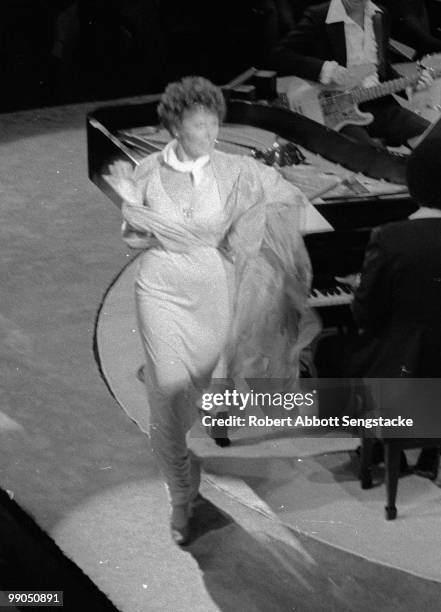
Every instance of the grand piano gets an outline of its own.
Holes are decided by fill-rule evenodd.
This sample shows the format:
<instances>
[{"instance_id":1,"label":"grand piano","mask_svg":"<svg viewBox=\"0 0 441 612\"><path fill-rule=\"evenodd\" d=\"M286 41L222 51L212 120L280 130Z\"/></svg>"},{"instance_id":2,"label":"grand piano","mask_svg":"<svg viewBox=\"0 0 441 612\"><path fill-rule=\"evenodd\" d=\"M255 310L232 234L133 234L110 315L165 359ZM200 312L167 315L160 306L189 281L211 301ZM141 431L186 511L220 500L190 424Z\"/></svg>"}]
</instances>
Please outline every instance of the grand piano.
<instances>
[{"instance_id":1,"label":"grand piano","mask_svg":"<svg viewBox=\"0 0 441 612\"><path fill-rule=\"evenodd\" d=\"M229 100L225 125L237 128L232 137L242 141L241 153L245 150L240 132L245 132L250 126L270 135L280 152L280 142L294 145L313 157L308 167L313 170L317 159L332 163L342 172L370 178L376 185L373 193L366 190L332 194L314 200L315 208L329 224L332 231L313 232L304 237L311 258L314 275L313 289L310 300L312 306L319 308L325 327L343 324L349 320L348 305L352 297L346 287L336 284L335 276L343 276L360 270L364 252L371 228L386 222L403 219L416 210L416 206L410 198L405 186L405 156L390 152L382 148L354 142L346 137L290 110L266 104L237 100ZM99 108L87 116L87 130L89 177L116 205L121 205L120 198L104 178L111 163L121 159L136 165L140 158L139 150L133 146L140 129L142 134L145 126L158 125L156 110L159 96L151 96L142 102ZM283 168L285 177L293 173L292 180L295 184L297 166ZM268 163L268 156L261 155L263 162ZM259 157L249 146L249 153ZM305 185L303 180L299 187L304 189Z\"/></svg>"},{"instance_id":2,"label":"grand piano","mask_svg":"<svg viewBox=\"0 0 441 612\"><path fill-rule=\"evenodd\" d=\"M280 154L280 142L293 144L316 159L326 160L349 172L377 181L374 193L367 191L334 194L314 200L315 207L330 226L327 231L313 232L305 235L305 242L312 262L314 278L310 302L320 313L324 328L340 330L350 328L352 318L350 312L351 295L347 288L336 283L335 277L360 271L371 229L383 223L403 219L416 210L416 205L411 199L405 187L406 156L389 152L382 148L353 142L344 136L290 110L265 104L229 99L226 124L246 131L249 126L271 133L276 138L275 147ZM156 111L159 96L152 96L142 102L99 108L88 115L87 122L89 177L117 206L121 204L119 196L104 179L110 164L117 160L125 160L134 165L140 160L139 150L132 147L133 139L146 126L155 126L158 122ZM402 445L400 440L383 438L386 444L386 477L388 496L386 516L389 520L396 517L395 501L398 475L398 457ZM323 403L320 398L320 412L326 416L327 406L332 413L348 389L333 389L327 394L325 381ZM371 487L369 444L362 443L361 485L365 488ZM333 370L327 370L325 350L324 378L335 376ZM281 161L277 155L260 155L262 162L268 162L268 157ZM427 444L427 440L422 440L419 445Z\"/></svg>"}]
</instances>

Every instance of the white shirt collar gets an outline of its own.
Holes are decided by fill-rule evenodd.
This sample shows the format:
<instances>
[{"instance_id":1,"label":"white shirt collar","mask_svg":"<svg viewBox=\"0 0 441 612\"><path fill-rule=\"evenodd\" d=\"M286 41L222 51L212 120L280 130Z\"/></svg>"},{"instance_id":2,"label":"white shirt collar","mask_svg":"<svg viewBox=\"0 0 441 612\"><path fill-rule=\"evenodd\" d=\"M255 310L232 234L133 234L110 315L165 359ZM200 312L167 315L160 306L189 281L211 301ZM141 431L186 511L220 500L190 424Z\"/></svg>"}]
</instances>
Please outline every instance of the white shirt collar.
<instances>
[{"instance_id":1,"label":"white shirt collar","mask_svg":"<svg viewBox=\"0 0 441 612\"><path fill-rule=\"evenodd\" d=\"M432 208L421 206L419 209L408 217L411 220L415 219L428 218L436 218L441 217L441 210L436 208Z\"/></svg>"},{"instance_id":2,"label":"white shirt collar","mask_svg":"<svg viewBox=\"0 0 441 612\"><path fill-rule=\"evenodd\" d=\"M326 23L328 24L340 22L349 23L354 23L347 13L343 4L341 0L331 0L326 19ZM365 12L365 16L371 17L377 12L382 12L380 8L370 1L366 3Z\"/></svg>"},{"instance_id":3,"label":"white shirt collar","mask_svg":"<svg viewBox=\"0 0 441 612\"><path fill-rule=\"evenodd\" d=\"M190 173L192 177L194 186L199 185L203 177L203 168L210 160L209 154L193 160L183 161L179 160L175 152L177 143L176 138L168 143L161 153L165 162L176 171L186 173Z\"/></svg>"}]
</instances>

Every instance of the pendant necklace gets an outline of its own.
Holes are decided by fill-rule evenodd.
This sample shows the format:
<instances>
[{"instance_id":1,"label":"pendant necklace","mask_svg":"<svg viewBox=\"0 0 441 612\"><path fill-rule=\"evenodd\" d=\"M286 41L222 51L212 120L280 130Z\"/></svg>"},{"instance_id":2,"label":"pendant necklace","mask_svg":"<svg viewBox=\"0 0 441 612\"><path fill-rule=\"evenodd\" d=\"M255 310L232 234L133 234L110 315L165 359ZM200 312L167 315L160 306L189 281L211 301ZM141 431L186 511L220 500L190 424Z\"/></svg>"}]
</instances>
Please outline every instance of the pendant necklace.
<instances>
[{"instance_id":1,"label":"pendant necklace","mask_svg":"<svg viewBox=\"0 0 441 612\"><path fill-rule=\"evenodd\" d=\"M191 205L182 209L183 215L186 220L189 220L193 218L194 210L194 206Z\"/></svg>"}]
</instances>

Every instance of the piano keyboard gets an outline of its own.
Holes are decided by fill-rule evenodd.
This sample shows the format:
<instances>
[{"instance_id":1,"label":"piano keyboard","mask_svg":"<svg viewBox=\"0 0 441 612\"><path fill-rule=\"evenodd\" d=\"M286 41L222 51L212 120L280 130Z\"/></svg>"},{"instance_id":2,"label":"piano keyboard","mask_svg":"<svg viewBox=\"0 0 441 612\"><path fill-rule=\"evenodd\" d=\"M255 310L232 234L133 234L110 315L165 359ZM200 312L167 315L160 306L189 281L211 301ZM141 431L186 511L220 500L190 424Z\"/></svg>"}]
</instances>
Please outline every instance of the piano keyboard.
<instances>
[{"instance_id":1,"label":"piano keyboard","mask_svg":"<svg viewBox=\"0 0 441 612\"><path fill-rule=\"evenodd\" d=\"M349 305L353 299L353 292L349 289L340 285L333 286L335 287L319 288L313 288L307 302L310 307L316 308L345 305Z\"/></svg>"}]
</instances>

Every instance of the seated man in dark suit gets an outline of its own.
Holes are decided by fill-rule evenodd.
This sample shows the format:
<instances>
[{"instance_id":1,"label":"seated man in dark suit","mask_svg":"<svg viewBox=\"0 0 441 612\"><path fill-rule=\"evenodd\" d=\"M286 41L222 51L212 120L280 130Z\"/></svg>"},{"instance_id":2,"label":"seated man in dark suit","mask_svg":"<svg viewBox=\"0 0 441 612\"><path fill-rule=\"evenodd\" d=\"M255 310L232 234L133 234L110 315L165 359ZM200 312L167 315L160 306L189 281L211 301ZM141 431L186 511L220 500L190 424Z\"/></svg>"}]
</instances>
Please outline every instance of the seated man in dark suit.
<instances>
[{"instance_id":1,"label":"seated man in dark suit","mask_svg":"<svg viewBox=\"0 0 441 612\"><path fill-rule=\"evenodd\" d=\"M297 25L277 46L270 57L270 67L278 71L279 75L293 75L327 85L338 85L345 88L351 83L348 68L365 64L374 65L374 72L365 78L361 84L366 87L374 86L380 81L390 80L398 76L389 63L387 54L388 32L387 16L385 12L368 0L332 0L332 1L308 8ZM404 108L391 95L360 105L360 110L374 114L374 120L367 128L351 125L342 128L342 132L352 138L372 144L372 138L382 138L388 144L394 146L404 144L424 132L429 124L425 119ZM417 88L422 89L433 81L427 71L422 73Z\"/></svg>"},{"instance_id":2,"label":"seated man in dark suit","mask_svg":"<svg viewBox=\"0 0 441 612\"><path fill-rule=\"evenodd\" d=\"M412 197L420 208L406 220L385 225L374 230L367 248L360 284L354 293L353 311L356 321L363 330L359 352L355 351L351 359L351 374L371 379L384 378L441 378L441 181L441 136L430 135L409 157L407 169L407 184ZM416 468L431 478L435 478L438 470L438 448L423 449ZM437 397L432 413L441 419Z\"/></svg>"}]
</instances>

